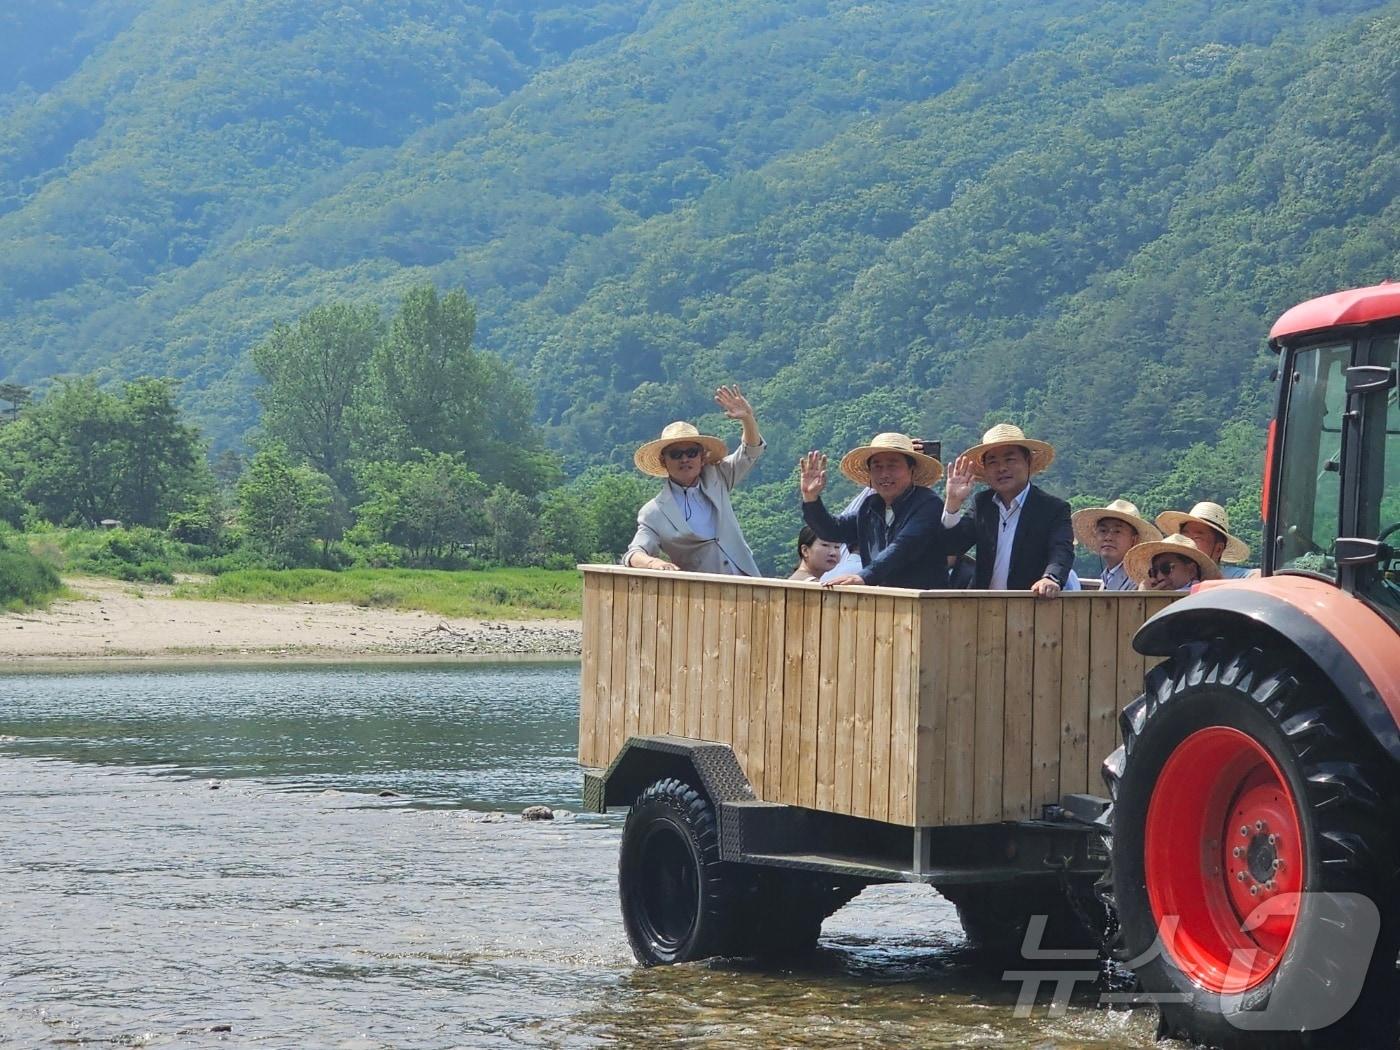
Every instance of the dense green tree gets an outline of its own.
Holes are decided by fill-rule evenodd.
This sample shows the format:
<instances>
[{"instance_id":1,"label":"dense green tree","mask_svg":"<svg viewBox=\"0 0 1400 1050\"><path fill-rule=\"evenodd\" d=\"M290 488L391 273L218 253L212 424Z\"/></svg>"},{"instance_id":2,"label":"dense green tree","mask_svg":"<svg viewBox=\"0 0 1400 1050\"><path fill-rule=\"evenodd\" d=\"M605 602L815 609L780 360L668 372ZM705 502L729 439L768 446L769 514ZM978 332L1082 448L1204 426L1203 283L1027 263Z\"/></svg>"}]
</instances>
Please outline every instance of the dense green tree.
<instances>
[{"instance_id":1,"label":"dense green tree","mask_svg":"<svg viewBox=\"0 0 1400 1050\"><path fill-rule=\"evenodd\" d=\"M290 567L309 564L315 559L314 542L326 539L333 502L333 484L327 476L307 466L295 463L284 446L268 442L253 458L238 485L238 523L245 542L276 567Z\"/></svg>"},{"instance_id":2,"label":"dense green tree","mask_svg":"<svg viewBox=\"0 0 1400 1050\"><path fill-rule=\"evenodd\" d=\"M482 505L488 489L457 455L427 453L418 459L405 462L380 461L360 464L358 482L364 498L354 511L358 521L346 538L361 545L385 544L402 550L406 564L417 566L445 566L482 539L487 527Z\"/></svg>"},{"instance_id":3,"label":"dense green tree","mask_svg":"<svg viewBox=\"0 0 1400 1050\"><path fill-rule=\"evenodd\" d=\"M528 564L536 548L535 535L538 521L528 499L520 493L498 483L481 505L487 524L487 545L493 560L503 565L521 565Z\"/></svg>"},{"instance_id":4,"label":"dense green tree","mask_svg":"<svg viewBox=\"0 0 1400 1050\"><path fill-rule=\"evenodd\" d=\"M347 461L350 453L350 406L365 383L370 357L384 333L375 307L333 303L311 309L293 325L277 325L266 339L252 349L252 361L264 383L255 393L262 407L261 426L266 435L284 444L292 455L303 460L347 490L350 477Z\"/></svg>"}]
</instances>

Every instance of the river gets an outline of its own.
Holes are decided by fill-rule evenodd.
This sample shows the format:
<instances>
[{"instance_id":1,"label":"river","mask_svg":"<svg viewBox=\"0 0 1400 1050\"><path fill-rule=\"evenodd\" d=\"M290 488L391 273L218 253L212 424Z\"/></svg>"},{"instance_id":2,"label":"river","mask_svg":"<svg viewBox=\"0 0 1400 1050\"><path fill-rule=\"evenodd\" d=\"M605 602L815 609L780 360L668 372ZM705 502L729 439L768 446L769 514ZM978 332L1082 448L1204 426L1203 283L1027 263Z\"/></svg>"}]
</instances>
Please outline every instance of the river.
<instances>
[{"instance_id":1,"label":"river","mask_svg":"<svg viewBox=\"0 0 1400 1050\"><path fill-rule=\"evenodd\" d=\"M580 781L576 764L577 665L450 665L146 670L106 673L0 675L0 931L0 1047L470 1048L507 1046L992 1047L1152 1047L1154 1014L1101 1008L1087 985L1061 1017L1044 1006L1016 1017L1018 985L984 973L965 950L954 911L930 889L873 887L827 922L819 954L795 970L769 971L732 961L643 970L633 965L618 915L614 872L623 816L578 814ZM567 810L554 822L522 823L515 814L535 802Z\"/></svg>"}]
</instances>

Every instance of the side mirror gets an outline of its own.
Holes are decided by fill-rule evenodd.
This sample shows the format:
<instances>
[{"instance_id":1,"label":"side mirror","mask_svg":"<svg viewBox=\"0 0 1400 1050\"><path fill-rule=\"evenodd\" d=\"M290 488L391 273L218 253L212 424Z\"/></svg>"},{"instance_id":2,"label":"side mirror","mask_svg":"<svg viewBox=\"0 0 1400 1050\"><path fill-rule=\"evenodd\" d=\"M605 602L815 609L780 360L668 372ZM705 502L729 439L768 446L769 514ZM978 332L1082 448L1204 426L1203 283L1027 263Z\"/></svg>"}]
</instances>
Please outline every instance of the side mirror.
<instances>
[{"instance_id":1,"label":"side mirror","mask_svg":"<svg viewBox=\"0 0 1400 1050\"><path fill-rule=\"evenodd\" d=\"M1388 390L1396 385L1396 368L1380 365L1358 365L1346 368L1346 389L1348 393L1362 393Z\"/></svg>"},{"instance_id":2,"label":"side mirror","mask_svg":"<svg viewBox=\"0 0 1400 1050\"><path fill-rule=\"evenodd\" d=\"M1393 556L1391 548L1386 544L1374 539L1354 537L1337 538L1334 547L1334 560L1338 566L1355 566L1375 563Z\"/></svg>"}]
</instances>

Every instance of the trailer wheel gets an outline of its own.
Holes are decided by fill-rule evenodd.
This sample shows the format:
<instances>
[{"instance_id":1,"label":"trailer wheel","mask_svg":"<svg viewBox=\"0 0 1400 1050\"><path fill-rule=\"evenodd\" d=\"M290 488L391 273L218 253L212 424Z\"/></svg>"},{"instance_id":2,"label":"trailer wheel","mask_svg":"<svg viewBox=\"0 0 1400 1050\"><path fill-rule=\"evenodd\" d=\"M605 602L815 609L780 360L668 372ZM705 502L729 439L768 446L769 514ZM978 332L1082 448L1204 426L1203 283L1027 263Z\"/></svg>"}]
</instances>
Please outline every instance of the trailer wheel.
<instances>
[{"instance_id":1,"label":"trailer wheel","mask_svg":"<svg viewBox=\"0 0 1400 1050\"><path fill-rule=\"evenodd\" d=\"M1083 966L1083 952L1098 949L1098 937L1082 920L1058 883L1039 878L1034 884L1012 883L938 887L940 894L955 905L965 936L984 962L995 966L1032 964L1056 952L1073 952L1074 965ZM1025 950L1026 934L1037 916L1045 916L1045 925L1031 946L1034 953L1028 959ZM1054 964L1064 966L1058 958Z\"/></svg>"},{"instance_id":2,"label":"trailer wheel","mask_svg":"<svg viewBox=\"0 0 1400 1050\"><path fill-rule=\"evenodd\" d=\"M1397 1013L1396 797L1391 766L1339 697L1290 654L1238 649L1222 639L1186 646L1148 677L1146 691L1122 715L1124 746L1104 764L1114 801L1111 881L1126 961L1162 1014L1161 1034L1224 1047L1395 1045Z\"/></svg>"},{"instance_id":3,"label":"trailer wheel","mask_svg":"<svg viewBox=\"0 0 1400 1050\"><path fill-rule=\"evenodd\" d=\"M729 953L730 931L737 901L731 867L721 862L715 813L708 799L694 788L670 777L656 782L643 790L629 812L623 832L619 864L619 886L624 924L635 957L645 966L681 963Z\"/></svg>"},{"instance_id":4,"label":"trailer wheel","mask_svg":"<svg viewBox=\"0 0 1400 1050\"><path fill-rule=\"evenodd\" d=\"M759 869L748 872L742 925L736 943L736 953L755 957L761 961L784 961L810 954L815 951L823 922L862 891L865 883L837 877L774 869Z\"/></svg>"}]
</instances>

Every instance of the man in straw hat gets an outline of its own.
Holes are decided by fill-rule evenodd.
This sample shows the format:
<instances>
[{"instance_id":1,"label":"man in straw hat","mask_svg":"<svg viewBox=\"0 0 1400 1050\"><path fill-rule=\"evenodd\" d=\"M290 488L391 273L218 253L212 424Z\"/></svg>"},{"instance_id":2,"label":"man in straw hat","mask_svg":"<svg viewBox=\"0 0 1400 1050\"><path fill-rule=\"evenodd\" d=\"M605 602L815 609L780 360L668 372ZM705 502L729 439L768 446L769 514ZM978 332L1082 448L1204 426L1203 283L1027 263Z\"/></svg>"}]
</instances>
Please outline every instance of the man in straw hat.
<instances>
[{"instance_id":1,"label":"man in straw hat","mask_svg":"<svg viewBox=\"0 0 1400 1050\"><path fill-rule=\"evenodd\" d=\"M1127 571L1124 559L1129 550L1140 543L1159 540L1163 537L1156 526L1141 517L1136 505L1126 500L1115 499L1106 506L1082 509L1071 516L1075 536L1080 544L1099 555L1102 560L1101 589L1107 591L1124 591L1137 590L1138 586Z\"/></svg>"},{"instance_id":2,"label":"man in straw hat","mask_svg":"<svg viewBox=\"0 0 1400 1050\"><path fill-rule=\"evenodd\" d=\"M1189 539L1218 565L1223 579L1241 578L1252 575L1252 571L1236 564L1248 558L1251 550L1242 540L1230 534L1227 512L1220 504L1204 501L1196 504L1189 512L1165 511L1157 516L1156 523L1164 534L1181 534Z\"/></svg>"},{"instance_id":3,"label":"man in straw hat","mask_svg":"<svg viewBox=\"0 0 1400 1050\"><path fill-rule=\"evenodd\" d=\"M1174 534L1159 540L1144 542L1130 549L1125 558L1128 573L1142 590L1187 591L1196 583L1206 580L1217 580L1222 577L1217 563L1183 534Z\"/></svg>"},{"instance_id":4,"label":"man in straw hat","mask_svg":"<svg viewBox=\"0 0 1400 1050\"><path fill-rule=\"evenodd\" d=\"M702 434L689 422L674 422L666 426L658 439L644 443L634 453L634 463L644 473L667 480L661 492L639 510L637 531L621 561L625 566L751 576L760 575L750 547L744 538L730 501L730 489L748 474L766 446L760 434L753 409L737 386L719 388L714 397L728 418L742 422L742 443L730 454L721 438Z\"/></svg>"},{"instance_id":5,"label":"man in straw hat","mask_svg":"<svg viewBox=\"0 0 1400 1050\"><path fill-rule=\"evenodd\" d=\"M948 478L943 523L949 533L950 551L958 554L976 545L976 588L998 590L1030 590L1038 597L1057 596L1069 578L1073 560L1073 534L1069 504L1030 483L1031 477L1047 468L1055 456L1050 444L1027 438L1020 428L1004 422L986 431L982 441L958 457ZM972 518L965 516L965 502L979 479L990 487L976 495Z\"/></svg>"},{"instance_id":6,"label":"man in straw hat","mask_svg":"<svg viewBox=\"0 0 1400 1050\"><path fill-rule=\"evenodd\" d=\"M827 480L827 456L813 450L799 461L803 515L807 524L823 539L842 542L861 555L861 571L825 580L826 587L859 584L930 589L946 586L947 573L941 520L942 502L929 487L943 475L940 461L917 450L909 436L894 432L878 434L869 444L853 449L843 457L839 468L846 477L872 491L853 509L834 517L820 499Z\"/></svg>"}]
</instances>

